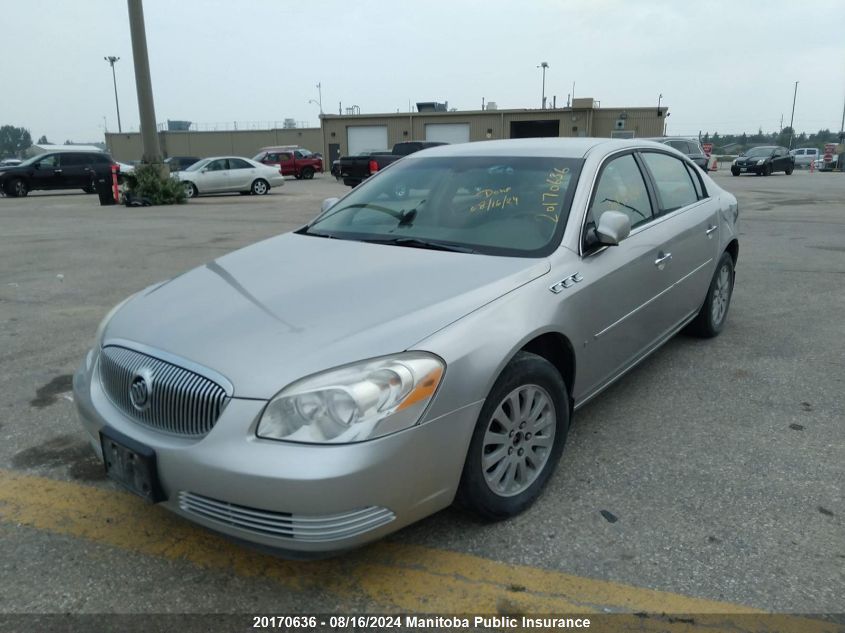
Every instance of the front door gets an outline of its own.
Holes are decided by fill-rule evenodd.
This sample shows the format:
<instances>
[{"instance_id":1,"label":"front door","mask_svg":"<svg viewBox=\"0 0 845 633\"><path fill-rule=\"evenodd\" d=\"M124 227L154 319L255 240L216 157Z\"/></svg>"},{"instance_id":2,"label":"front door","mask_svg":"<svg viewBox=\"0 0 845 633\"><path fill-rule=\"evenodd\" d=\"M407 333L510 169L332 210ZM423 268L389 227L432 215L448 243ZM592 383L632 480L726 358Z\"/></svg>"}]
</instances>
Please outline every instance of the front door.
<instances>
[{"instance_id":1,"label":"front door","mask_svg":"<svg viewBox=\"0 0 845 633\"><path fill-rule=\"evenodd\" d=\"M212 161L203 169L201 180L201 184L197 183L200 190L206 192L217 192L226 190L229 183L229 178L228 159L224 158L220 158Z\"/></svg>"},{"instance_id":2,"label":"front door","mask_svg":"<svg viewBox=\"0 0 845 633\"><path fill-rule=\"evenodd\" d=\"M582 348L584 361L579 363L578 378L574 396L579 399L592 393L634 362L662 336L669 327L669 319L666 314L669 290L672 284L671 258L667 258L670 235L668 229L656 220L654 195L648 190L641 166L631 152L612 158L601 170L585 220L582 242L583 255L577 271L552 271L553 279L576 273L581 280L561 291L561 321L577 318L574 344ZM632 234L615 246L601 246L595 242L594 231L604 212L617 211L627 214L632 224Z\"/></svg>"}]
</instances>

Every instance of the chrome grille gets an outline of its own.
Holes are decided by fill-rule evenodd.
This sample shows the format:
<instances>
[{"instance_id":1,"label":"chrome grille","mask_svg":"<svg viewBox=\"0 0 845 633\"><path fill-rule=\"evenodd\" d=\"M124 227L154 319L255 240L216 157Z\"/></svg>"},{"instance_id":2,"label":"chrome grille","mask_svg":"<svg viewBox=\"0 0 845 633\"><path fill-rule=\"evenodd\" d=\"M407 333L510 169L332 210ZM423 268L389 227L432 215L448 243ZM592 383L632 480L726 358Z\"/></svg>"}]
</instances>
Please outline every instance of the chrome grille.
<instances>
[{"instance_id":1,"label":"chrome grille","mask_svg":"<svg viewBox=\"0 0 845 633\"><path fill-rule=\"evenodd\" d=\"M386 508L373 506L331 515L301 515L256 509L213 499L187 491L180 491L178 496L179 506L182 511L203 517L210 521L235 527L252 532L275 537L314 542L332 541L356 536L391 522L395 517L394 513Z\"/></svg>"},{"instance_id":2,"label":"chrome grille","mask_svg":"<svg viewBox=\"0 0 845 633\"><path fill-rule=\"evenodd\" d=\"M157 430L184 436L202 437L212 429L229 399L226 390L215 382L192 371L148 355L118 346L106 346L101 352L99 362L99 372L102 385L110 400L129 417L139 423ZM142 410L133 404L131 393L133 382L139 376L145 376L149 387L148 401Z\"/></svg>"}]
</instances>

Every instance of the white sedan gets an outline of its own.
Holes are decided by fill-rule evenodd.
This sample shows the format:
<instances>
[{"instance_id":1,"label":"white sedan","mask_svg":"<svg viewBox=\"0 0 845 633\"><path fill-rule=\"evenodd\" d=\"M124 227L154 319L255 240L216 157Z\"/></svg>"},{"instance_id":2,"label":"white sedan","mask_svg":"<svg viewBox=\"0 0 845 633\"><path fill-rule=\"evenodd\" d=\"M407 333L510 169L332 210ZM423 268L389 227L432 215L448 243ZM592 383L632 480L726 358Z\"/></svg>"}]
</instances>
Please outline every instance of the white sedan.
<instances>
[{"instance_id":1,"label":"white sedan","mask_svg":"<svg viewBox=\"0 0 845 633\"><path fill-rule=\"evenodd\" d=\"M192 198L200 194L231 192L246 194L265 195L273 186L282 186L285 180L278 168L266 166L246 158L231 156L213 157L200 160L183 171L176 172L173 176L184 184L187 197Z\"/></svg>"}]
</instances>

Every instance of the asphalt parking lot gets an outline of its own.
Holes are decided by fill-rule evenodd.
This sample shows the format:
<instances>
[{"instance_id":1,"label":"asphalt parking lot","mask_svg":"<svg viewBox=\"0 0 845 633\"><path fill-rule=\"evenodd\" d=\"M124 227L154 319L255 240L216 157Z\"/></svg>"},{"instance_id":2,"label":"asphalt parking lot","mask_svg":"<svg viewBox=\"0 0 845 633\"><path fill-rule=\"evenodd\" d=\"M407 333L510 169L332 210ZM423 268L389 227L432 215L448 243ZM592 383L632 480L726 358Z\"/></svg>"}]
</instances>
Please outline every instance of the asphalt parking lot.
<instances>
[{"instance_id":1,"label":"asphalt parking lot","mask_svg":"<svg viewBox=\"0 0 845 633\"><path fill-rule=\"evenodd\" d=\"M740 200L741 239L736 288L726 330L710 342L679 335L625 378L576 414L561 465L540 501L529 512L502 524L482 524L456 510L448 509L377 544L330 561L288 562L236 546L118 491L102 474L79 426L70 395L70 377L91 343L99 320L126 295L250 243L297 227L318 213L321 200L348 190L328 176L288 183L264 197L219 196L201 198L179 207L98 207L97 197L73 192L31 194L27 199L0 198L0 509L0 612L387 612L625 611L716 612L759 610L808 614L845 612L845 214L845 174L829 173L732 177L723 170L714 177Z\"/></svg>"}]
</instances>

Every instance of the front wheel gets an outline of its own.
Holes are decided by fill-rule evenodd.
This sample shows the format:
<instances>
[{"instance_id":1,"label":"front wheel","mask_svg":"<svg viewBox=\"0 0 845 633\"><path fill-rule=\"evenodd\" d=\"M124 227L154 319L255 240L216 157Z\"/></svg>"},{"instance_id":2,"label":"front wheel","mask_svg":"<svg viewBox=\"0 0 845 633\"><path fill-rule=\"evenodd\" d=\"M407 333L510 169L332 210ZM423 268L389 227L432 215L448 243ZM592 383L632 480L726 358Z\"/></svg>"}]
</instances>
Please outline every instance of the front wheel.
<instances>
[{"instance_id":1,"label":"front wheel","mask_svg":"<svg viewBox=\"0 0 845 633\"><path fill-rule=\"evenodd\" d=\"M741 172L740 171L738 168L732 168L731 170L731 174L734 176L739 176Z\"/></svg>"},{"instance_id":2,"label":"front wheel","mask_svg":"<svg viewBox=\"0 0 845 633\"><path fill-rule=\"evenodd\" d=\"M315 173L313 169L308 167L307 167L302 170L301 175L302 179L304 179L308 180L313 179Z\"/></svg>"},{"instance_id":3,"label":"front wheel","mask_svg":"<svg viewBox=\"0 0 845 633\"><path fill-rule=\"evenodd\" d=\"M773 171L773 168L771 164L769 164L764 166L763 170L763 174L764 176L768 176L772 175Z\"/></svg>"},{"instance_id":4,"label":"front wheel","mask_svg":"<svg viewBox=\"0 0 845 633\"><path fill-rule=\"evenodd\" d=\"M569 425L569 410L566 386L559 372L548 360L530 353L520 351L503 371L492 388L482 408L471 440L456 499L459 504L488 520L502 520L521 513L535 501L553 473L564 447Z\"/></svg>"},{"instance_id":5,"label":"front wheel","mask_svg":"<svg viewBox=\"0 0 845 633\"><path fill-rule=\"evenodd\" d=\"M250 190L252 194L257 195L264 195L268 193L270 189L269 185L266 181L261 179L258 179L253 182Z\"/></svg>"},{"instance_id":6,"label":"front wheel","mask_svg":"<svg viewBox=\"0 0 845 633\"><path fill-rule=\"evenodd\" d=\"M793 173L794 167L791 166L786 168L785 173L786 175L790 175Z\"/></svg>"},{"instance_id":7,"label":"front wheel","mask_svg":"<svg viewBox=\"0 0 845 633\"><path fill-rule=\"evenodd\" d=\"M17 178L12 181L8 186L6 191L9 196L16 197L26 197L29 191L27 183L23 179Z\"/></svg>"},{"instance_id":8,"label":"front wheel","mask_svg":"<svg viewBox=\"0 0 845 633\"><path fill-rule=\"evenodd\" d=\"M713 277L703 304L698 314L688 327L689 333L702 338L711 338L717 336L723 328L731 300L734 283L734 262L730 253L724 252Z\"/></svg>"}]
</instances>

